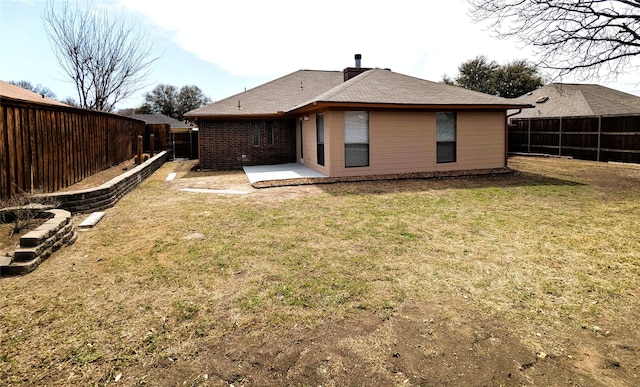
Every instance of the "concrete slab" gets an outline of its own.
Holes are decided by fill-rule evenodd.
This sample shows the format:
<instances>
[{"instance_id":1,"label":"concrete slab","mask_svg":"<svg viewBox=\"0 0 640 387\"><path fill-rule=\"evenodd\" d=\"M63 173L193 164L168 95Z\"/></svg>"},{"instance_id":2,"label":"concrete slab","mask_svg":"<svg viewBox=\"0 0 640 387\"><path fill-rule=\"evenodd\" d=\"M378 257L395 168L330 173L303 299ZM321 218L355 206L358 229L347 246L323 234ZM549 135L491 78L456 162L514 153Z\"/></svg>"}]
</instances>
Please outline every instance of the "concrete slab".
<instances>
[{"instance_id":1,"label":"concrete slab","mask_svg":"<svg viewBox=\"0 0 640 387\"><path fill-rule=\"evenodd\" d=\"M286 164L253 166L245 166L243 169L251 184L262 181L283 180L307 178L326 178L327 176L301 164L293 163Z\"/></svg>"},{"instance_id":2,"label":"concrete slab","mask_svg":"<svg viewBox=\"0 0 640 387\"><path fill-rule=\"evenodd\" d=\"M201 193L224 194L228 194L235 195L233 194L242 195L249 194L250 192L249 191L235 190L228 189L220 190L213 189L193 188L183 188L178 190L184 192Z\"/></svg>"},{"instance_id":3,"label":"concrete slab","mask_svg":"<svg viewBox=\"0 0 640 387\"><path fill-rule=\"evenodd\" d=\"M106 213L101 211L102 212L94 212L81 223L79 224L79 228L83 229L87 228L91 228L95 226L103 217Z\"/></svg>"}]
</instances>

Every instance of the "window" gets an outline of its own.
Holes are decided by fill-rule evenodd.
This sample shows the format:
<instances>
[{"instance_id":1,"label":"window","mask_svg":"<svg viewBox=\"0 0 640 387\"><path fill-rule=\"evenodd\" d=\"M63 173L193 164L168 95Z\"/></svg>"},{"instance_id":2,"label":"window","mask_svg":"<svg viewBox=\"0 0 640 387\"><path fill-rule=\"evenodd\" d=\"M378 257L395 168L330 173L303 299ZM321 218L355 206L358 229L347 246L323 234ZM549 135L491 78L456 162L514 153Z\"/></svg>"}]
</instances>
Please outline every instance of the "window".
<instances>
[{"instance_id":1,"label":"window","mask_svg":"<svg viewBox=\"0 0 640 387\"><path fill-rule=\"evenodd\" d=\"M325 163L324 156L324 115L325 114L321 113L316 114L317 148L317 164L324 166L324 161Z\"/></svg>"},{"instance_id":2,"label":"window","mask_svg":"<svg viewBox=\"0 0 640 387\"><path fill-rule=\"evenodd\" d=\"M253 144L255 146L260 146L260 125L257 121L253 123L253 132L252 130Z\"/></svg>"},{"instance_id":3,"label":"window","mask_svg":"<svg viewBox=\"0 0 640 387\"><path fill-rule=\"evenodd\" d=\"M456 162L456 148L457 116L455 112L436 112L436 139L437 143L436 152L437 163Z\"/></svg>"},{"instance_id":4,"label":"window","mask_svg":"<svg viewBox=\"0 0 640 387\"><path fill-rule=\"evenodd\" d=\"M365 111L344 111L345 140L345 167L360 167L369 166L369 113Z\"/></svg>"},{"instance_id":5,"label":"window","mask_svg":"<svg viewBox=\"0 0 640 387\"><path fill-rule=\"evenodd\" d=\"M299 126L300 134L300 154L301 160L304 160L304 151L303 132L303 122L301 118Z\"/></svg>"},{"instance_id":6,"label":"window","mask_svg":"<svg viewBox=\"0 0 640 387\"><path fill-rule=\"evenodd\" d=\"M274 145L274 136L273 121L268 121L266 122L267 140L267 145Z\"/></svg>"}]
</instances>

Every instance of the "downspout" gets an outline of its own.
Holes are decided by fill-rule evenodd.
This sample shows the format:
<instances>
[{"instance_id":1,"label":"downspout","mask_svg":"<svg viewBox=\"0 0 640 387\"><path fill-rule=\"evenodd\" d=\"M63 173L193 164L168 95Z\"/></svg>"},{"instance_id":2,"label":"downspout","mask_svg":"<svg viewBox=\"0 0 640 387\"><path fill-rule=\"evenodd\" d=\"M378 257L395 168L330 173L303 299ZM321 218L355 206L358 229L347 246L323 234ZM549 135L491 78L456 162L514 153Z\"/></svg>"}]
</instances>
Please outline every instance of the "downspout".
<instances>
[{"instance_id":1,"label":"downspout","mask_svg":"<svg viewBox=\"0 0 640 387\"><path fill-rule=\"evenodd\" d=\"M507 167L508 159L508 134L509 118L516 115L521 113L522 112L522 108L518 108L516 112L511 114L507 114L505 118L505 147L504 162L504 166Z\"/></svg>"}]
</instances>

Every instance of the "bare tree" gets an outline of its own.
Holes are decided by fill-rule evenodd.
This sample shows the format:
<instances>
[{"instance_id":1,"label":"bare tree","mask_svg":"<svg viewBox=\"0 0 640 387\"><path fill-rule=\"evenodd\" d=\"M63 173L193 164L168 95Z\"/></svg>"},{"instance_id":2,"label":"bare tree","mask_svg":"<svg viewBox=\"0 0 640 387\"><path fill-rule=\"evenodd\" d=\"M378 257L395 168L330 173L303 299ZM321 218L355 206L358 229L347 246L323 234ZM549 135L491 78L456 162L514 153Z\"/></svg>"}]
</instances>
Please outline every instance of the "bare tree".
<instances>
[{"instance_id":1,"label":"bare tree","mask_svg":"<svg viewBox=\"0 0 640 387\"><path fill-rule=\"evenodd\" d=\"M24 80L19 81L9 81L9 83L22 88L39 94L45 97L56 99L56 94L47 87L40 84L37 84L35 87L31 82Z\"/></svg>"},{"instance_id":2,"label":"bare tree","mask_svg":"<svg viewBox=\"0 0 640 387\"><path fill-rule=\"evenodd\" d=\"M556 72L559 76L572 72L580 73L585 76L598 76L603 74L614 79L618 74L635 71L640 66L633 60L640 57L640 0L482 0L469 0L472 18L477 22L492 21L491 28L502 38L514 37L533 47L540 60L540 66Z\"/></svg>"},{"instance_id":3,"label":"bare tree","mask_svg":"<svg viewBox=\"0 0 640 387\"><path fill-rule=\"evenodd\" d=\"M108 111L112 111L117 103L141 89L149 75L151 66L158 58L151 58L151 45L138 26L133 22L128 21L124 16L114 20L110 19L106 11L97 8L89 1L86 9L81 9L77 2L75 8L71 8L66 0L58 9L53 1L48 1L45 7L44 18L45 26L58 62L65 72L75 83L78 96L78 104L84 108Z\"/></svg>"}]
</instances>

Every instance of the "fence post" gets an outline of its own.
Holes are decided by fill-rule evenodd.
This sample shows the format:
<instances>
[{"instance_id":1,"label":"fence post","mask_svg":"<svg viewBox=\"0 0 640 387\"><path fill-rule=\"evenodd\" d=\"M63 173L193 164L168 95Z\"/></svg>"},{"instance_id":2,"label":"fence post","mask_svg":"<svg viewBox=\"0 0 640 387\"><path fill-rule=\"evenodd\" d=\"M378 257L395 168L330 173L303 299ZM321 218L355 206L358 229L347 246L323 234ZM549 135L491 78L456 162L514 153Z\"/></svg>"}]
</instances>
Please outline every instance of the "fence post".
<instances>
[{"instance_id":1,"label":"fence post","mask_svg":"<svg viewBox=\"0 0 640 387\"><path fill-rule=\"evenodd\" d=\"M528 136L527 145L528 145L527 149L527 153L531 153L531 119L529 116L528 121Z\"/></svg>"},{"instance_id":2,"label":"fence post","mask_svg":"<svg viewBox=\"0 0 640 387\"><path fill-rule=\"evenodd\" d=\"M562 117L560 117L559 122L559 152L558 156L562 156L562 122Z\"/></svg>"},{"instance_id":3,"label":"fence post","mask_svg":"<svg viewBox=\"0 0 640 387\"><path fill-rule=\"evenodd\" d=\"M596 161L600 162L600 158L601 140L601 130L602 120L602 116L599 116L598 119L598 131L597 150L597 159Z\"/></svg>"},{"instance_id":4,"label":"fence post","mask_svg":"<svg viewBox=\"0 0 640 387\"><path fill-rule=\"evenodd\" d=\"M155 137L153 133L151 134L150 135L150 139L149 143L150 151L150 157L153 157L154 155L154 147Z\"/></svg>"},{"instance_id":5,"label":"fence post","mask_svg":"<svg viewBox=\"0 0 640 387\"><path fill-rule=\"evenodd\" d=\"M137 144L137 165L142 164L142 155L143 141L143 137L142 135L138 135Z\"/></svg>"}]
</instances>

